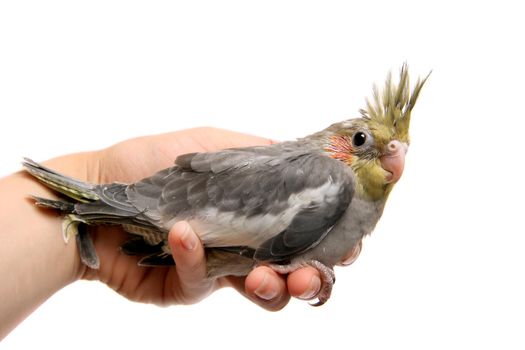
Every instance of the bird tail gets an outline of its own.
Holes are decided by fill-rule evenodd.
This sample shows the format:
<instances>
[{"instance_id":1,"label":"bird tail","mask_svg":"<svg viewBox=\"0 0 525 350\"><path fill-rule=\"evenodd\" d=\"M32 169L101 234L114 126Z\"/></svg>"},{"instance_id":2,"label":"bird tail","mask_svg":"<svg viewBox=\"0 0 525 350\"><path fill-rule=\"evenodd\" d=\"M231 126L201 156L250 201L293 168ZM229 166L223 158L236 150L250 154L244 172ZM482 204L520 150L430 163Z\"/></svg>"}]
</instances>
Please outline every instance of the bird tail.
<instances>
[{"instance_id":1,"label":"bird tail","mask_svg":"<svg viewBox=\"0 0 525 350\"><path fill-rule=\"evenodd\" d=\"M96 192L97 186L89 183L79 181L67 176L61 174L40 164L39 164L28 158L24 158L22 164L29 173L50 188L80 202L90 202L100 199ZM49 201L39 201L36 203L43 206L54 207L56 206ZM59 206L57 209L62 209Z\"/></svg>"},{"instance_id":2,"label":"bird tail","mask_svg":"<svg viewBox=\"0 0 525 350\"><path fill-rule=\"evenodd\" d=\"M170 254L163 251L161 242L166 232L151 222L145 214L146 210L142 211L127 202L124 189L127 185L114 183L102 186L79 181L48 168L29 159L25 158L22 164L29 173L49 188L63 194L70 198L52 199L32 196L37 206L48 208L62 212L65 216L62 225L63 240L67 243L71 237L75 236L79 249L80 257L83 263L93 269L98 269L99 261L92 241L87 231L87 225L112 224L122 225L124 230L139 236L123 245L121 250L128 255L146 255L138 264L146 266L173 265L173 260Z\"/></svg>"},{"instance_id":3,"label":"bird tail","mask_svg":"<svg viewBox=\"0 0 525 350\"><path fill-rule=\"evenodd\" d=\"M44 198L36 196L32 196L30 197L34 199L36 205L42 207L54 209L65 213L73 213L74 211L74 204L66 201L64 200L56 200Z\"/></svg>"},{"instance_id":4,"label":"bird tail","mask_svg":"<svg viewBox=\"0 0 525 350\"><path fill-rule=\"evenodd\" d=\"M97 186L92 184L82 182L61 174L42 165L37 163L30 159L24 158L22 164L27 171L29 173L45 185L50 188L65 195L73 200L73 203L63 199L56 200L32 196L37 206L54 209L66 214L65 218L62 224L62 232L64 240L67 244L70 236L75 236L79 249L80 258L84 264L91 268L95 269L99 269L99 260L92 241L87 232L86 223L81 216L77 215L75 208L75 202L89 203L99 199L96 190Z\"/></svg>"}]
</instances>

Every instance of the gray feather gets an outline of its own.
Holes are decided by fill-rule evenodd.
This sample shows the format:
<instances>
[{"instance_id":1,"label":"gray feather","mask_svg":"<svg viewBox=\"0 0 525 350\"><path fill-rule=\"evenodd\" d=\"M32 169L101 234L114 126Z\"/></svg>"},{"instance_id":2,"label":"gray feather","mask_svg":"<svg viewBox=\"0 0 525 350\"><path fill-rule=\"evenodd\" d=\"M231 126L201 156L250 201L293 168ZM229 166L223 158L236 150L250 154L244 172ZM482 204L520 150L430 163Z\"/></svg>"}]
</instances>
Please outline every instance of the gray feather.
<instances>
[{"instance_id":1,"label":"gray feather","mask_svg":"<svg viewBox=\"0 0 525 350\"><path fill-rule=\"evenodd\" d=\"M97 200L98 198L95 192L96 185L91 184L79 181L67 176L63 175L36 162L28 158L24 158L22 164L26 170L32 175L48 186L56 191L64 194L79 201L86 201Z\"/></svg>"},{"instance_id":2,"label":"gray feather","mask_svg":"<svg viewBox=\"0 0 525 350\"><path fill-rule=\"evenodd\" d=\"M353 174L347 166L318 152L313 152L299 143L290 142L272 146L231 149L209 153L198 153L183 155L176 160L176 165L131 185L117 183L93 186L88 189L100 199L84 203L75 204L72 213L89 224L117 224L136 228L131 232L140 236L142 231L151 234L163 234L166 240L168 230L174 222L182 219L193 220L201 229L199 233L207 248L244 246L255 251L254 259L269 262L286 260L318 244L323 238L349 205L353 194ZM156 260L166 263L162 250L142 262L147 265ZM141 249L131 244L122 251L152 253L147 249Z\"/></svg>"},{"instance_id":3,"label":"gray feather","mask_svg":"<svg viewBox=\"0 0 525 350\"><path fill-rule=\"evenodd\" d=\"M83 263L87 266L92 269L98 269L100 266L100 262L97 254L92 240L90 236L87 231L87 226L82 223L78 225L78 234L76 235L76 239L79 251L80 258Z\"/></svg>"},{"instance_id":4,"label":"gray feather","mask_svg":"<svg viewBox=\"0 0 525 350\"><path fill-rule=\"evenodd\" d=\"M138 263L138 265L143 267L158 266L167 266L174 265L175 263L173 259L172 255L168 254L164 252L158 252L160 253L156 253L149 255L148 255L141 259Z\"/></svg>"}]
</instances>

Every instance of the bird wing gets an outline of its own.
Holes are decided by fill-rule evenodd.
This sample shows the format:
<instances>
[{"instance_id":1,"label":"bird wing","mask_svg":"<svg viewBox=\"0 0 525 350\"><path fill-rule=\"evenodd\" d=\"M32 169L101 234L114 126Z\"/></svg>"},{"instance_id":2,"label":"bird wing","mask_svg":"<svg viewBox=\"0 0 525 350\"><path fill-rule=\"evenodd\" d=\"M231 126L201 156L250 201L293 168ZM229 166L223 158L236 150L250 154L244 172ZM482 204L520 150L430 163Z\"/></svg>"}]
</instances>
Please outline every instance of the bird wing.
<instances>
[{"instance_id":1,"label":"bird wing","mask_svg":"<svg viewBox=\"0 0 525 350\"><path fill-rule=\"evenodd\" d=\"M176 165L128 187L126 191L129 201L147 215L159 218L168 229L175 222L182 219L189 220L206 247L253 248L256 260L281 261L316 245L327 233L348 207L354 192L353 174L349 167L338 161L319 153L275 145L270 147L257 147L233 149L210 153L197 153L184 155L177 158Z\"/></svg>"}]
</instances>

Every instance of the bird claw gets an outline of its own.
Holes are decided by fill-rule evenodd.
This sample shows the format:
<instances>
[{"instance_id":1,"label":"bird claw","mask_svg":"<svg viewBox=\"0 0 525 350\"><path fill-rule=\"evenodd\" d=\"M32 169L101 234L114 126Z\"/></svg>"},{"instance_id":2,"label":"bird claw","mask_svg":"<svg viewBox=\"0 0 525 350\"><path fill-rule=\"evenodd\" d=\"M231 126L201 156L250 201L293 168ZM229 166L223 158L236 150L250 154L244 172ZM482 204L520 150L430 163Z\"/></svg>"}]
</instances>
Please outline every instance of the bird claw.
<instances>
[{"instance_id":1,"label":"bird claw","mask_svg":"<svg viewBox=\"0 0 525 350\"><path fill-rule=\"evenodd\" d=\"M320 306L324 304L329 300L333 286L335 282L335 273L333 269L320 262L316 260L309 260L311 261L302 262L297 264L281 265L273 264L269 266L275 271L281 274L287 274L297 270L298 269L303 267L310 266L314 268L319 271L321 280L321 287L316 297L317 301L309 305L316 306Z\"/></svg>"},{"instance_id":2,"label":"bird claw","mask_svg":"<svg viewBox=\"0 0 525 350\"><path fill-rule=\"evenodd\" d=\"M62 237L66 245L69 241L70 237L74 237L79 234L78 233L78 226L80 222L74 215L71 214L66 216L62 222Z\"/></svg>"},{"instance_id":3,"label":"bird claw","mask_svg":"<svg viewBox=\"0 0 525 350\"><path fill-rule=\"evenodd\" d=\"M317 302L309 304L316 307L322 305L328 301L331 295L331 292L336 279L334 270L318 261L314 260L308 262L306 264L315 268L319 271L321 279L321 288L317 296Z\"/></svg>"}]
</instances>

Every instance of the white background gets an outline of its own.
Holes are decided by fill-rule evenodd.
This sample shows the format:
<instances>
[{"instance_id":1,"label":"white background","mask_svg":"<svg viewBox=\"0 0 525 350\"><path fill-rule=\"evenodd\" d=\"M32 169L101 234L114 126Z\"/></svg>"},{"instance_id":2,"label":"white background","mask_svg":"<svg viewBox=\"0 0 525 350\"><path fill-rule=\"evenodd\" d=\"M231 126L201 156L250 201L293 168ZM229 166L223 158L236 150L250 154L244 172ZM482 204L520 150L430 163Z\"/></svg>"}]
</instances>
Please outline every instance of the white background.
<instances>
[{"instance_id":1,"label":"white background","mask_svg":"<svg viewBox=\"0 0 525 350\"><path fill-rule=\"evenodd\" d=\"M523 142L525 71L523 11L516 2L452 2L367 1L362 3L329 1L147 1L1 1L0 6L0 175L17 171L22 156L42 160L65 153L102 148L129 137L205 125L222 127L279 139L293 139L356 115L373 83L382 81L390 69L396 73L403 62L408 61L413 77L434 70L413 113L412 142L403 178L394 191L374 235L366 239L362 255L352 267L337 270L337 281L331 301L319 309L293 300L285 310L274 314L256 307L231 290L221 290L198 305L163 308L129 302L98 282L80 282L61 290L0 343L2 349L42 348L178 348L308 348L403 349L484 348L525 348L525 316L523 198Z\"/></svg>"}]
</instances>

